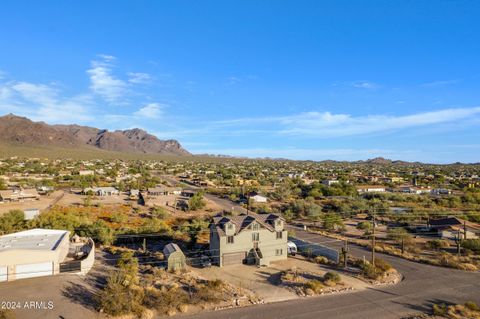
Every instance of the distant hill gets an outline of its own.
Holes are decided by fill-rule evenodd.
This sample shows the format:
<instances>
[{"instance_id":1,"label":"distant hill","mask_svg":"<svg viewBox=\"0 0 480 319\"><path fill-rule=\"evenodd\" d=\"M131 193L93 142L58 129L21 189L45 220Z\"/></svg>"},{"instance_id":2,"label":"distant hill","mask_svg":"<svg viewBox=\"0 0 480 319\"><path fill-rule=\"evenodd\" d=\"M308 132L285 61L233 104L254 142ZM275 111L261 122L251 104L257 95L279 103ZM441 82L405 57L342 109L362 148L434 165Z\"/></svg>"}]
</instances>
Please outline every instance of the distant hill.
<instances>
[{"instance_id":1,"label":"distant hill","mask_svg":"<svg viewBox=\"0 0 480 319\"><path fill-rule=\"evenodd\" d=\"M143 130L137 128L128 130L121 130L111 131L91 127L76 125L52 125L42 122L34 122L27 118L18 116L11 114L0 117L0 143L7 145L20 146L32 146L36 147L41 146L67 149L76 148L98 149L107 151L129 153L172 155L191 155L188 151L183 148L177 140L161 140Z\"/></svg>"}]
</instances>

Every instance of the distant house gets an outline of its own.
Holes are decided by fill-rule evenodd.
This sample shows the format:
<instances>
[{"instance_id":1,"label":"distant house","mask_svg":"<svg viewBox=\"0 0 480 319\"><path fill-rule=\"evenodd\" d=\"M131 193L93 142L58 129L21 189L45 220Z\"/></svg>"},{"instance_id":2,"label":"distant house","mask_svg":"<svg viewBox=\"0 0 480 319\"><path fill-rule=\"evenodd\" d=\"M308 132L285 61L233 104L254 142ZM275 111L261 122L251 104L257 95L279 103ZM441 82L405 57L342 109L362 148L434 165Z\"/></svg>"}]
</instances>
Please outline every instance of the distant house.
<instances>
[{"instance_id":1,"label":"distant house","mask_svg":"<svg viewBox=\"0 0 480 319\"><path fill-rule=\"evenodd\" d=\"M334 184L338 184L339 182L338 180L334 179L325 179L327 180L322 180L322 182L321 182L323 185L330 186Z\"/></svg>"},{"instance_id":2,"label":"distant house","mask_svg":"<svg viewBox=\"0 0 480 319\"><path fill-rule=\"evenodd\" d=\"M40 210L37 208L32 208L28 209L25 209L24 212L24 219L27 220L31 220L33 219L40 214Z\"/></svg>"},{"instance_id":3,"label":"distant house","mask_svg":"<svg viewBox=\"0 0 480 319\"><path fill-rule=\"evenodd\" d=\"M357 191L359 194L370 193L381 192L385 192L386 190L387 189L383 186L367 185L359 185L361 186L357 186Z\"/></svg>"},{"instance_id":4,"label":"distant house","mask_svg":"<svg viewBox=\"0 0 480 319\"><path fill-rule=\"evenodd\" d=\"M432 195L447 195L451 194L451 190L443 188L438 188L440 189L432 189L431 192Z\"/></svg>"},{"instance_id":5,"label":"distant house","mask_svg":"<svg viewBox=\"0 0 480 319\"><path fill-rule=\"evenodd\" d=\"M92 170L80 170L79 173L80 176L85 176L94 175L95 172Z\"/></svg>"},{"instance_id":6,"label":"distant house","mask_svg":"<svg viewBox=\"0 0 480 319\"><path fill-rule=\"evenodd\" d=\"M95 187L93 188L85 188L83 191L84 194L88 194L92 193L93 195L100 196L114 196L119 195L120 191L113 187Z\"/></svg>"},{"instance_id":7,"label":"distant house","mask_svg":"<svg viewBox=\"0 0 480 319\"><path fill-rule=\"evenodd\" d=\"M176 271L177 270L182 270L186 268L186 258L184 254L178 245L174 243L169 243L164 247L163 252L165 259L167 262L167 269L170 270Z\"/></svg>"},{"instance_id":8,"label":"distant house","mask_svg":"<svg viewBox=\"0 0 480 319\"><path fill-rule=\"evenodd\" d=\"M140 195L140 191L137 189L133 189L129 190L129 197L132 199L138 199Z\"/></svg>"},{"instance_id":9,"label":"distant house","mask_svg":"<svg viewBox=\"0 0 480 319\"><path fill-rule=\"evenodd\" d=\"M185 197L193 197L196 193L196 191L192 190L182 190L181 193L182 196Z\"/></svg>"},{"instance_id":10,"label":"distant house","mask_svg":"<svg viewBox=\"0 0 480 319\"><path fill-rule=\"evenodd\" d=\"M36 189L26 189L22 190L17 189L13 190L4 190L0 191L0 200L4 202L14 202L21 201L38 200L40 197Z\"/></svg>"},{"instance_id":11,"label":"distant house","mask_svg":"<svg viewBox=\"0 0 480 319\"><path fill-rule=\"evenodd\" d=\"M220 267L225 266L246 263L260 265L268 265L271 261L287 259L287 233L284 220L280 216L273 214L260 214L250 213L247 215L229 216L219 215L215 216L210 226L210 250L215 261Z\"/></svg>"},{"instance_id":12,"label":"distant house","mask_svg":"<svg viewBox=\"0 0 480 319\"><path fill-rule=\"evenodd\" d=\"M148 188L147 191L148 195L151 196L158 196L177 195L181 195L183 189L175 187L170 187L160 186L162 187Z\"/></svg>"},{"instance_id":13,"label":"distant house","mask_svg":"<svg viewBox=\"0 0 480 319\"><path fill-rule=\"evenodd\" d=\"M50 192L54 191L54 187L52 186L40 186L38 187L37 188L38 192L42 194L46 194Z\"/></svg>"},{"instance_id":14,"label":"distant house","mask_svg":"<svg viewBox=\"0 0 480 319\"><path fill-rule=\"evenodd\" d=\"M255 195L249 198L251 199L256 203L266 203L268 200L268 198L264 196L258 194L256 195Z\"/></svg>"},{"instance_id":15,"label":"distant house","mask_svg":"<svg viewBox=\"0 0 480 319\"><path fill-rule=\"evenodd\" d=\"M480 234L480 224L475 223L462 219L455 217L448 217L444 218L432 220L429 221L429 226L431 230L436 230L439 237L450 239L454 239L458 238L458 233L462 239L474 239L479 238Z\"/></svg>"}]
</instances>

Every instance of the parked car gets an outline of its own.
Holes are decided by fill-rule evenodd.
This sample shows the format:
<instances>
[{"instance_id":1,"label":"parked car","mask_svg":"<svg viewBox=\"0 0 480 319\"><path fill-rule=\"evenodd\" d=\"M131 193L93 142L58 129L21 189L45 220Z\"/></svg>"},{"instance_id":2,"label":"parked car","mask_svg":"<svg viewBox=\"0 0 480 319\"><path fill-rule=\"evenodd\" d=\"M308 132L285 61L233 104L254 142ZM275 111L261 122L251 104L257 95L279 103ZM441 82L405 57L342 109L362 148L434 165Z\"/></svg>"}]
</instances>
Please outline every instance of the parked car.
<instances>
[{"instance_id":1,"label":"parked car","mask_svg":"<svg viewBox=\"0 0 480 319\"><path fill-rule=\"evenodd\" d=\"M207 256L202 256L200 259L200 264L202 268L210 268L212 265L210 258Z\"/></svg>"},{"instance_id":2,"label":"parked car","mask_svg":"<svg viewBox=\"0 0 480 319\"><path fill-rule=\"evenodd\" d=\"M297 247L295 243L291 241L288 241L287 244L287 251L289 255L295 256L297 252Z\"/></svg>"}]
</instances>

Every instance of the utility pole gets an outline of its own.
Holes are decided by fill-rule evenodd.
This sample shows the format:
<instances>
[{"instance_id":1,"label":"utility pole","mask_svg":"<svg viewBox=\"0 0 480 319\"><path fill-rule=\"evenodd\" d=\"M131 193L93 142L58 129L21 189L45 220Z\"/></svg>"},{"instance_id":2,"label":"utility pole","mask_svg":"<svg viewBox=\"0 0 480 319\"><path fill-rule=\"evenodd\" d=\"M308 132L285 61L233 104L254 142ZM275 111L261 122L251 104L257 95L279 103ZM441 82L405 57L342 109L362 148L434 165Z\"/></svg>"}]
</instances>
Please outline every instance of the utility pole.
<instances>
[{"instance_id":1,"label":"utility pole","mask_svg":"<svg viewBox=\"0 0 480 319\"><path fill-rule=\"evenodd\" d=\"M372 239L372 246L371 259L371 263L373 267L374 273L375 271L375 212L373 212L372 220L373 224Z\"/></svg>"},{"instance_id":2,"label":"utility pole","mask_svg":"<svg viewBox=\"0 0 480 319\"><path fill-rule=\"evenodd\" d=\"M349 239L345 238L344 245L344 247L342 247L342 253L344 260L344 268L346 269L348 265L348 240Z\"/></svg>"},{"instance_id":3,"label":"utility pole","mask_svg":"<svg viewBox=\"0 0 480 319\"><path fill-rule=\"evenodd\" d=\"M457 255L460 256L460 241L461 243L460 236L460 228L458 228L457 233L456 239L455 242L456 240L457 250Z\"/></svg>"},{"instance_id":4,"label":"utility pole","mask_svg":"<svg viewBox=\"0 0 480 319\"><path fill-rule=\"evenodd\" d=\"M401 241L401 252L403 256L405 248L404 241L404 237L402 234Z\"/></svg>"}]
</instances>

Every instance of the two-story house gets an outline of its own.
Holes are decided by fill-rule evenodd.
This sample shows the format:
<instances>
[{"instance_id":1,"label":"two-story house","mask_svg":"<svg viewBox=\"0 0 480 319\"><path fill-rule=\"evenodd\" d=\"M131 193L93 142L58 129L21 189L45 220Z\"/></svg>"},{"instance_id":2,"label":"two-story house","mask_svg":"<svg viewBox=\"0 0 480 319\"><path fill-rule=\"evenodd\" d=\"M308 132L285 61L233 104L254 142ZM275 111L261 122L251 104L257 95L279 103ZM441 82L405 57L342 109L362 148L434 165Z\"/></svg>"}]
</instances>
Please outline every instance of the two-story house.
<instances>
[{"instance_id":1,"label":"two-story house","mask_svg":"<svg viewBox=\"0 0 480 319\"><path fill-rule=\"evenodd\" d=\"M210 227L210 250L215 263L221 267L229 265L247 263L245 264L267 265L272 261L287 259L287 242L288 238L284 219L277 215L273 214L258 214L250 212L246 214L235 216L226 216L221 214L214 217Z\"/></svg>"}]
</instances>

